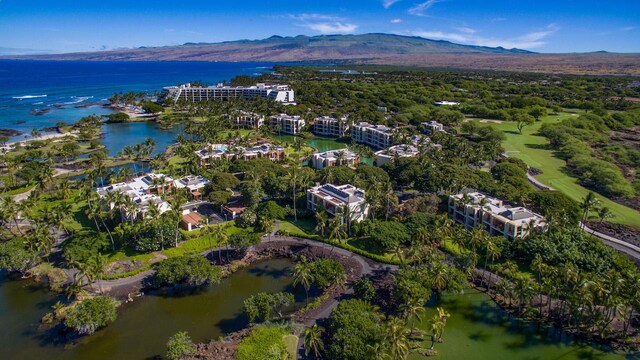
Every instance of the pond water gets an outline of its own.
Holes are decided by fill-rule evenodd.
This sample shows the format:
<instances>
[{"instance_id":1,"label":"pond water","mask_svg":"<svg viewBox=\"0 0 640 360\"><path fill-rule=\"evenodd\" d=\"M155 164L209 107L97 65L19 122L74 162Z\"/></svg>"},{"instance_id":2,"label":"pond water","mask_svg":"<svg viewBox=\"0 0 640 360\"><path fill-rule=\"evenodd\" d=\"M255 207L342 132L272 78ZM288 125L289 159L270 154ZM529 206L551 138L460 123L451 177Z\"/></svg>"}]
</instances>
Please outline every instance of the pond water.
<instances>
[{"instance_id":1,"label":"pond water","mask_svg":"<svg viewBox=\"0 0 640 360\"><path fill-rule=\"evenodd\" d=\"M182 132L182 127L180 126L168 129L161 128L154 122L134 122L130 123L124 123L104 124L103 129L104 134L101 139L102 142L108 150L110 156L117 156L119 151L128 145L132 146L138 143L142 143L147 138L152 138L156 143L155 150L155 154L162 152L170 145L174 143L178 134Z\"/></svg>"},{"instance_id":2,"label":"pond water","mask_svg":"<svg viewBox=\"0 0 640 360\"><path fill-rule=\"evenodd\" d=\"M606 347L597 348L587 344L575 342L571 337L555 328L518 320L502 310L484 293L473 289L466 289L464 294L444 296L441 300L429 305L420 327L427 329L429 319L435 314L435 306L441 306L451 314L446 326L442 343L436 343L434 348L440 353L435 359L450 359L535 360L558 359L566 360L581 359L640 359L640 353L635 354L618 352ZM423 345L427 347L431 347L431 340L429 336ZM421 359L418 355L410 359Z\"/></svg>"},{"instance_id":3,"label":"pond water","mask_svg":"<svg viewBox=\"0 0 640 360\"><path fill-rule=\"evenodd\" d=\"M78 344L71 345L58 343L46 332L38 331L39 321L58 298L26 281L9 281L4 274L0 280L0 347L3 359L33 359L44 358L52 360L61 359L144 359L164 354L169 337L179 331L188 331L195 342L203 342L246 327L248 320L242 310L244 300L254 294L261 292L293 291L290 275L292 263L288 260L274 259L255 264L226 278L218 285L214 285L195 293L184 294L177 296L147 295L132 303L123 305L117 321L93 335L80 340ZM304 292L296 291L296 307L304 304Z\"/></svg>"}]
</instances>

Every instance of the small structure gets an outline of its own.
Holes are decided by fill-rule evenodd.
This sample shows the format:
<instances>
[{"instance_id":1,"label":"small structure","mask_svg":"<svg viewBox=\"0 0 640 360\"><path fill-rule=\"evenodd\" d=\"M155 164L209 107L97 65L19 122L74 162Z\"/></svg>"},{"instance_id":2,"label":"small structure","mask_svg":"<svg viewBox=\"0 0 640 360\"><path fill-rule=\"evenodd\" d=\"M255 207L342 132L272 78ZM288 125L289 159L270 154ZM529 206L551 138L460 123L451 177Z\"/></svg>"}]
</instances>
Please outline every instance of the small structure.
<instances>
[{"instance_id":1,"label":"small structure","mask_svg":"<svg viewBox=\"0 0 640 360\"><path fill-rule=\"evenodd\" d=\"M374 125L367 122L361 122L354 125L352 131L352 139L356 142L366 144L373 147L381 149L387 148L393 143L394 131L386 126L382 125Z\"/></svg>"},{"instance_id":2,"label":"small structure","mask_svg":"<svg viewBox=\"0 0 640 360\"><path fill-rule=\"evenodd\" d=\"M342 149L332 150L324 152L314 153L312 157L312 167L315 169L321 169L325 167L337 166L346 165L351 167L355 167L360 163L360 159L359 155L352 151L346 148Z\"/></svg>"},{"instance_id":3,"label":"small structure","mask_svg":"<svg viewBox=\"0 0 640 360\"><path fill-rule=\"evenodd\" d=\"M204 177L200 175L196 176L190 175L174 181L174 186L179 189L186 188L191 195L194 200L201 200L202 196L201 188L202 189L209 184L209 180Z\"/></svg>"},{"instance_id":4,"label":"small structure","mask_svg":"<svg viewBox=\"0 0 640 360\"><path fill-rule=\"evenodd\" d=\"M364 220L368 215L369 207L365 200L365 191L349 184L339 186L331 184L324 184L315 186L307 190L307 207L309 210L316 211L318 207L323 207L330 215L340 217L343 223L358 222Z\"/></svg>"},{"instance_id":5,"label":"small structure","mask_svg":"<svg viewBox=\"0 0 640 360\"><path fill-rule=\"evenodd\" d=\"M187 231L191 231L202 226L205 220L198 212L194 211L190 211L182 215L180 222L180 227Z\"/></svg>"},{"instance_id":6,"label":"small structure","mask_svg":"<svg viewBox=\"0 0 640 360\"><path fill-rule=\"evenodd\" d=\"M278 132L291 135L295 135L301 132L306 124L305 120L298 116L292 116L284 114L275 115L270 117L270 126L278 130Z\"/></svg>"},{"instance_id":7,"label":"small structure","mask_svg":"<svg viewBox=\"0 0 640 360\"><path fill-rule=\"evenodd\" d=\"M469 229L480 226L491 235L495 236L499 235L511 240L517 238L523 238L529 235L535 229L543 229L546 223L544 217L523 207L512 207L505 205L502 200L488 196L478 192L473 192L469 193L462 193L454 195L450 195L448 204L449 212L449 216L456 221L464 225Z\"/></svg>"},{"instance_id":8,"label":"small structure","mask_svg":"<svg viewBox=\"0 0 640 360\"><path fill-rule=\"evenodd\" d=\"M426 135L427 134L433 134L436 132L445 132L443 124L440 123L435 121L430 121L428 122L424 122L420 124L424 126Z\"/></svg>"},{"instance_id":9,"label":"small structure","mask_svg":"<svg viewBox=\"0 0 640 360\"><path fill-rule=\"evenodd\" d=\"M332 117L325 116L314 119L314 125L313 130L316 135L332 137L345 137L349 129L348 120L348 116L343 116L342 118L338 119Z\"/></svg>"},{"instance_id":10,"label":"small structure","mask_svg":"<svg viewBox=\"0 0 640 360\"><path fill-rule=\"evenodd\" d=\"M456 106L460 104L459 102L447 101L439 101L432 103L437 106Z\"/></svg>"},{"instance_id":11,"label":"small structure","mask_svg":"<svg viewBox=\"0 0 640 360\"><path fill-rule=\"evenodd\" d=\"M405 144L399 145L392 146L384 150L379 151L375 153L375 162L376 166L382 166L388 162L392 161L396 158L416 157L419 153L419 149L414 145Z\"/></svg>"}]
</instances>

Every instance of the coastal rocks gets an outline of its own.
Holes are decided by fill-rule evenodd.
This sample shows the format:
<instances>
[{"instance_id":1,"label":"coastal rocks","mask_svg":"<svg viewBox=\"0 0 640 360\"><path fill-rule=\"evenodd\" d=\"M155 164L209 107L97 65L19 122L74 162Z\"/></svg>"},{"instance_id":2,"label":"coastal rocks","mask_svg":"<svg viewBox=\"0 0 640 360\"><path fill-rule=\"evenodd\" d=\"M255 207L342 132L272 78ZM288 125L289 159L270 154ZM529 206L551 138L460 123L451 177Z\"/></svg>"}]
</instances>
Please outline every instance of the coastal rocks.
<instances>
[{"instance_id":1,"label":"coastal rocks","mask_svg":"<svg viewBox=\"0 0 640 360\"><path fill-rule=\"evenodd\" d=\"M0 129L0 136L5 137L13 137L22 135L23 133L19 131L11 129Z\"/></svg>"}]
</instances>

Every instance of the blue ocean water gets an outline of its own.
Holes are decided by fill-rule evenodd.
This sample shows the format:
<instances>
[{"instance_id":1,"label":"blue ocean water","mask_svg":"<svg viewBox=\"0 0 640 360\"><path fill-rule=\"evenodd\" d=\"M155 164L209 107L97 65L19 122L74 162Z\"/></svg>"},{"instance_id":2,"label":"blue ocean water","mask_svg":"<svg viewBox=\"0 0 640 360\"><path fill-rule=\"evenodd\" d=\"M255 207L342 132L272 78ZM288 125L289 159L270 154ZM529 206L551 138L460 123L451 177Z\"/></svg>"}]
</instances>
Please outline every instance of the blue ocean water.
<instances>
[{"instance_id":1,"label":"blue ocean water","mask_svg":"<svg viewBox=\"0 0 640 360\"><path fill-rule=\"evenodd\" d=\"M115 92L150 92L161 91L162 87L198 80L211 84L230 79L239 74L254 75L271 70L273 63L240 62L135 62L43 61L28 61L0 60L0 128L19 130L27 135L31 130L53 126L58 122L72 123L84 116L94 114L103 115L112 111L101 106ZM137 123L114 126L106 124L105 129L108 135L112 129L118 136L106 135L104 141L110 151L115 153L125 145L140 142L146 137L154 137L160 147L165 146L175 138L176 131L162 131L153 124ZM49 110L41 115L35 115L36 111ZM23 139L23 135L11 140Z\"/></svg>"}]
</instances>

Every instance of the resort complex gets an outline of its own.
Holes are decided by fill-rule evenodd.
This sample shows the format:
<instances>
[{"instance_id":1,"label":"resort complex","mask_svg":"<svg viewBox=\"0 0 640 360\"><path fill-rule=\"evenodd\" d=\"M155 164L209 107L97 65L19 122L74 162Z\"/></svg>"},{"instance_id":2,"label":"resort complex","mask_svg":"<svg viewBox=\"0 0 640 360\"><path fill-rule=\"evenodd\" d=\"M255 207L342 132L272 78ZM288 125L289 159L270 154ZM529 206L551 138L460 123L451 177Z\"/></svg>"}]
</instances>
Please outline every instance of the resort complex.
<instances>
[{"instance_id":1,"label":"resort complex","mask_svg":"<svg viewBox=\"0 0 640 360\"><path fill-rule=\"evenodd\" d=\"M320 208L324 209L330 215L341 218L342 223L358 222L367 218L369 211L369 206L366 202L365 195L365 191L350 184L340 185L325 184L315 186L307 190L307 207L309 210L316 211Z\"/></svg>"},{"instance_id":2,"label":"resort complex","mask_svg":"<svg viewBox=\"0 0 640 360\"><path fill-rule=\"evenodd\" d=\"M343 137L348 134L349 128L347 116L337 119L332 117L324 116L323 117L319 117L314 120L313 130L315 134L320 136L335 137Z\"/></svg>"},{"instance_id":3,"label":"resort complex","mask_svg":"<svg viewBox=\"0 0 640 360\"><path fill-rule=\"evenodd\" d=\"M285 155L284 147L265 143L249 147L235 146L231 146L223 144L210 144L195 152L196 156L199 158L201 166L205 167L210 166L213 161L224 159L228 161L244 160L248 160L260 158L267 158L273 161L278 161L284 159Z\"/></svg>"},{"instance_id":4,"label":"resort complex","mask_svg":"<svg viewBox=\"0 0 640 360\"><path fill-rule=\"evenodd\" d=\"M182 100L192 102L221 100L226 101L234 99L243 99L248 100L258 98L266 99L285 104L295 104L294 95L294 91L290 89L288 85L259 83L254 86L228 86L221 84L203 87L199 86L193 86L189 83L183 85L164 87L164 96L175 102Z\"/></svg>"},{"instance_id":5,"label":"resort complex","mask_svg":"<svg viewBox=\"0 0 640 360\"><path fill-rule=\"evenodd\" d=\"M161 214L171 209L169 203L161 198L158 194L163 194L170 190L174 185L174 180L170 177L163 174L155 173L150 173L143 176L137 177L127 182L116 183L106 186L97 188L96 191L109 210L118 207L118 202L124 204L121 208L121 216L123 220L137 219L142 219L152 206L156 206L157 210Z\"/></svg>"},{"instance_id":6,"label":"resort complex","mask_svg":"<svg viewBox=\"0 0 640 360\"><path fill-rule=\"evenodd\" d=\"M462 193L454 195L450 195L448 204L449 216L456 221L464 225L468 230L478 226L487 231L491 236L503 236L511 240L517 238L523 238L529 235L534 231L544 229L546 224L544 217L529 210L523 207L512 207L505 204L502 200L490 197L478 192L473 192L469 193Z\"/></svg>"},{"instance_id":7,"label":"resort complex","mask_svg":"<svg viewBox=\"0 0 640 360\"><path fill-rule=\"evenodd\" d=\"M390 147L386 149L375 152L375 164L378 166L382 166L388 162L398 158L414 157L418 155L419 151L418 147L412 144L407 144L405 145L395 145Z\"/></svg>"},{"instance_id":8,"label":"resort complex","mask_svg":"<svg viewBox=\"0 0 640 360\"><path fill-rule=\"evenodd\" d=\"M360 163L360 159L359 155L352 151L346 148L343 149L326 151L327 152L317 152L312 155L311 164L314 169L321 169L325 167L337 166L346 165L352 167L356 167Z\"/></svg>"},{"instance_id":9,"label":"resort complex","mask_svg":"<svg viewBox=\"0 0 640 360\"><path fill-rule=\"evenodd\" d=\"M392 146L394 134L394 130L384 125L374 125L367 122L361 122L353 125L351 134L352 138L355 142L368 145L375 148L382 149Z\"/></svg>"},{"instance_id":10,"label":"resort complex","mask_svg":"<svg viewBox=\"0 0 640 360\"><path fill-rule=\"evenodd\" d=\"M278 133L286 134L291 135L295 135L301 132L306 124L305 120L298 116L293 116L285 114L278 114L270 117L270 126Z\"/></svg>"},{"instance_id":11,"label":"resort complex","mask_svg":"<svg viewBox=\"0 0 640 360\"><path fill-rule=\"evenodd\" d=\"M433 134L437 132L444 132L444 125L438 122L434 121L430 121L428 122L424 122L420 124L424 127L426 133L429 134Z\"/></svg>"}]
</instances>

